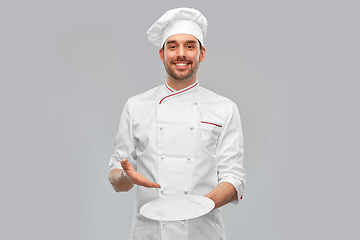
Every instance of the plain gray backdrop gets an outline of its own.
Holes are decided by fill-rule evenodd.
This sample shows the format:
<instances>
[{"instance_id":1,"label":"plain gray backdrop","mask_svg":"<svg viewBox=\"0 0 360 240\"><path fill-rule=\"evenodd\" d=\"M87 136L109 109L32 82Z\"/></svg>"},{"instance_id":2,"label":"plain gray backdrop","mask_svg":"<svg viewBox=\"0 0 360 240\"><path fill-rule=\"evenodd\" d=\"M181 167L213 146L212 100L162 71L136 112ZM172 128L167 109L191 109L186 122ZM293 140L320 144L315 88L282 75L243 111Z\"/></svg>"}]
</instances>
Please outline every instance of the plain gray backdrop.
<instances>
[{"instance_id":1,"label":"plain gray backdrop","mask_svg":"<svg viewBox=\"0 0 360 240\"><path fill-rule=\"evenodd\" d=\"M298 1L273 0L235 1L133 1L95 0L23 1L4 1L0 4L1 152L1 228L0 239L67 239L104 240L127 239L130 232L135 196L134 189L127 193L114 193L107 179L109 157L113 154L112 143L116 133L122 108L127 98L164 83L165 72L158 56L158 48L147 41L146 31L166 10L177 7L194 7L201 11L209 21L208 34L205 39L207 55L199 70L200 85L229 98L237 103L241 115L245 140L245 154L244 165L248 175L244 198L238 205L229 204L222 208L228 240L358 239L359 193L357 189L359 181L359 77L360 56L359 1L308 0Z\"/></svg>"}]
</instances>

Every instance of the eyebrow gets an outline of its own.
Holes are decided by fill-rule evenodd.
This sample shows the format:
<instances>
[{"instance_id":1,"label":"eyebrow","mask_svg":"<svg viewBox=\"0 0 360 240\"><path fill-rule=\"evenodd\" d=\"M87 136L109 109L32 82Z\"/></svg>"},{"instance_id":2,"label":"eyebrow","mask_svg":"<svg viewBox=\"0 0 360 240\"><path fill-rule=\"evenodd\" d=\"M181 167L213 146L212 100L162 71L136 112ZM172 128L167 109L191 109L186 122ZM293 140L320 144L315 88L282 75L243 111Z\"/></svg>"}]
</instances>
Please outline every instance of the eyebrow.
<instances>
[{"instance_id":1,"label":"eyebrow","mask_svg":"<svg viewBox=\"0 0 360 240\"><path fill-rule=\"evenodd\" d=\"M175 42L177 41L173 40L171 41L167 41L166 44L176 43Z\"/></svg>"},{"instance_id":2,"label":"eyebrow","mask_svg":"<svg viewBox=\"0 0 360 240\"><path fill-rule=\"evenodd\" d=\"M187 40L186 43L196 44L197 42L198 41L192 40ZM170 44L178 42L175 40L169 40L171 41L167 41L166 44Z\"/></svg>"},{"instance_id":3,"label":"eyebrow","mask_svg":"<svg viewBox=\"0 0 360 240\"><path fill-rule=\"evenodd\" d=\"M193 40L189 40L185 42L188 43L197 44L199 42L194 40Z\"/></svg>"}]
</instances>

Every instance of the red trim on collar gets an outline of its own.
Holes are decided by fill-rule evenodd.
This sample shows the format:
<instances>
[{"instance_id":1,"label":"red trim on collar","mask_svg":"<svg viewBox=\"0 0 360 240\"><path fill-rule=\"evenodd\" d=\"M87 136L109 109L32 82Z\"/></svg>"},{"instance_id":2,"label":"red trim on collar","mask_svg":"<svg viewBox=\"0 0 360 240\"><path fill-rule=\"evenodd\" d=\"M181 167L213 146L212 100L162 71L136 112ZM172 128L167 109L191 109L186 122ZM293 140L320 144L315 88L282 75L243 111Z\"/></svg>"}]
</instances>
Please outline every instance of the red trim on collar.
<instances>
[{"instance_id":1,"label":"red trim on collar","mask_svg":"<svg viewBox=\"0 0 360 240\"><path fill-rule=\"evenodd\" d=\"M165 97L160 100L159 104L161 104L163 100L169 97L174 96L187 91L193 88L198 85L198 81L196 84L186 89L179 92L177 92L173 94L169 95Z\"/></svg>"},{"instance_id":2,"label":"red trim on collar","mask_svg":"<svg viewBox=\"0 0 360 240\"><path fill-rule=\"evenodd\" d=\"M171 88L170 90L170 88L167 84L166 82L165 85L166 87L169 91L174 92Z\"/></svg>"},{"instance_id":3,"label":"red trim on collar","mask_svg":"<svg viewBox=\"0 0 360 240\"><path fill-rule=\"evenodd\" d=\"M202 123L214 125L218 127L222 127L222 126L214 123L202 121L200 122Z\"/></svg>"}]
</instances>

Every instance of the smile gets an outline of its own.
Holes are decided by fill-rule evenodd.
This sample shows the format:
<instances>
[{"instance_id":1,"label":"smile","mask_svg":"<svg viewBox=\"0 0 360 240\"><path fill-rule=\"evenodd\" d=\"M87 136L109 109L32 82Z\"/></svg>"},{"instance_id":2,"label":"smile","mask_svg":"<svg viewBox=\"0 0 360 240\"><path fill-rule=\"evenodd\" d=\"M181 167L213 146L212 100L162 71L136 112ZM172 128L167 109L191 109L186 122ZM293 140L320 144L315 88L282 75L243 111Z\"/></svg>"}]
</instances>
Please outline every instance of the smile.
<instances>
[{"instance_id":1,"label":"smile","mask_svg":"<svg viewBox=\"0 0 360 240\"><path fill-rule=\"evenodd\" d=\"M176 66L181 66L179 67L183 66L186 66L190 63L175 63Z\"/></svg>"}]
</instances>

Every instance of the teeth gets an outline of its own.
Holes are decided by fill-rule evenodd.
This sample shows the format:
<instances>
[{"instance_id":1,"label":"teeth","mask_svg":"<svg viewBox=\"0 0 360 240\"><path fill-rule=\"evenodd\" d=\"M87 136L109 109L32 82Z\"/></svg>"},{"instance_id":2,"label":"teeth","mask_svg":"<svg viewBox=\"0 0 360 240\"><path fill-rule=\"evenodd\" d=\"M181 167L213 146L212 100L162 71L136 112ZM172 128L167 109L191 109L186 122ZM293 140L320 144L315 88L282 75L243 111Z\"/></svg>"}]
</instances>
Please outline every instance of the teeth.
<instances>
[{"instance_id":1,"label":"teeth","mask_svg":"<svg viewBox=\"0 0 360 240\"><path fill-rule=\"evenodd\" d=\"M181 66L186 66L188 64L184 63L179 63L174 65Z\"/></svg>"}]
</instances>

